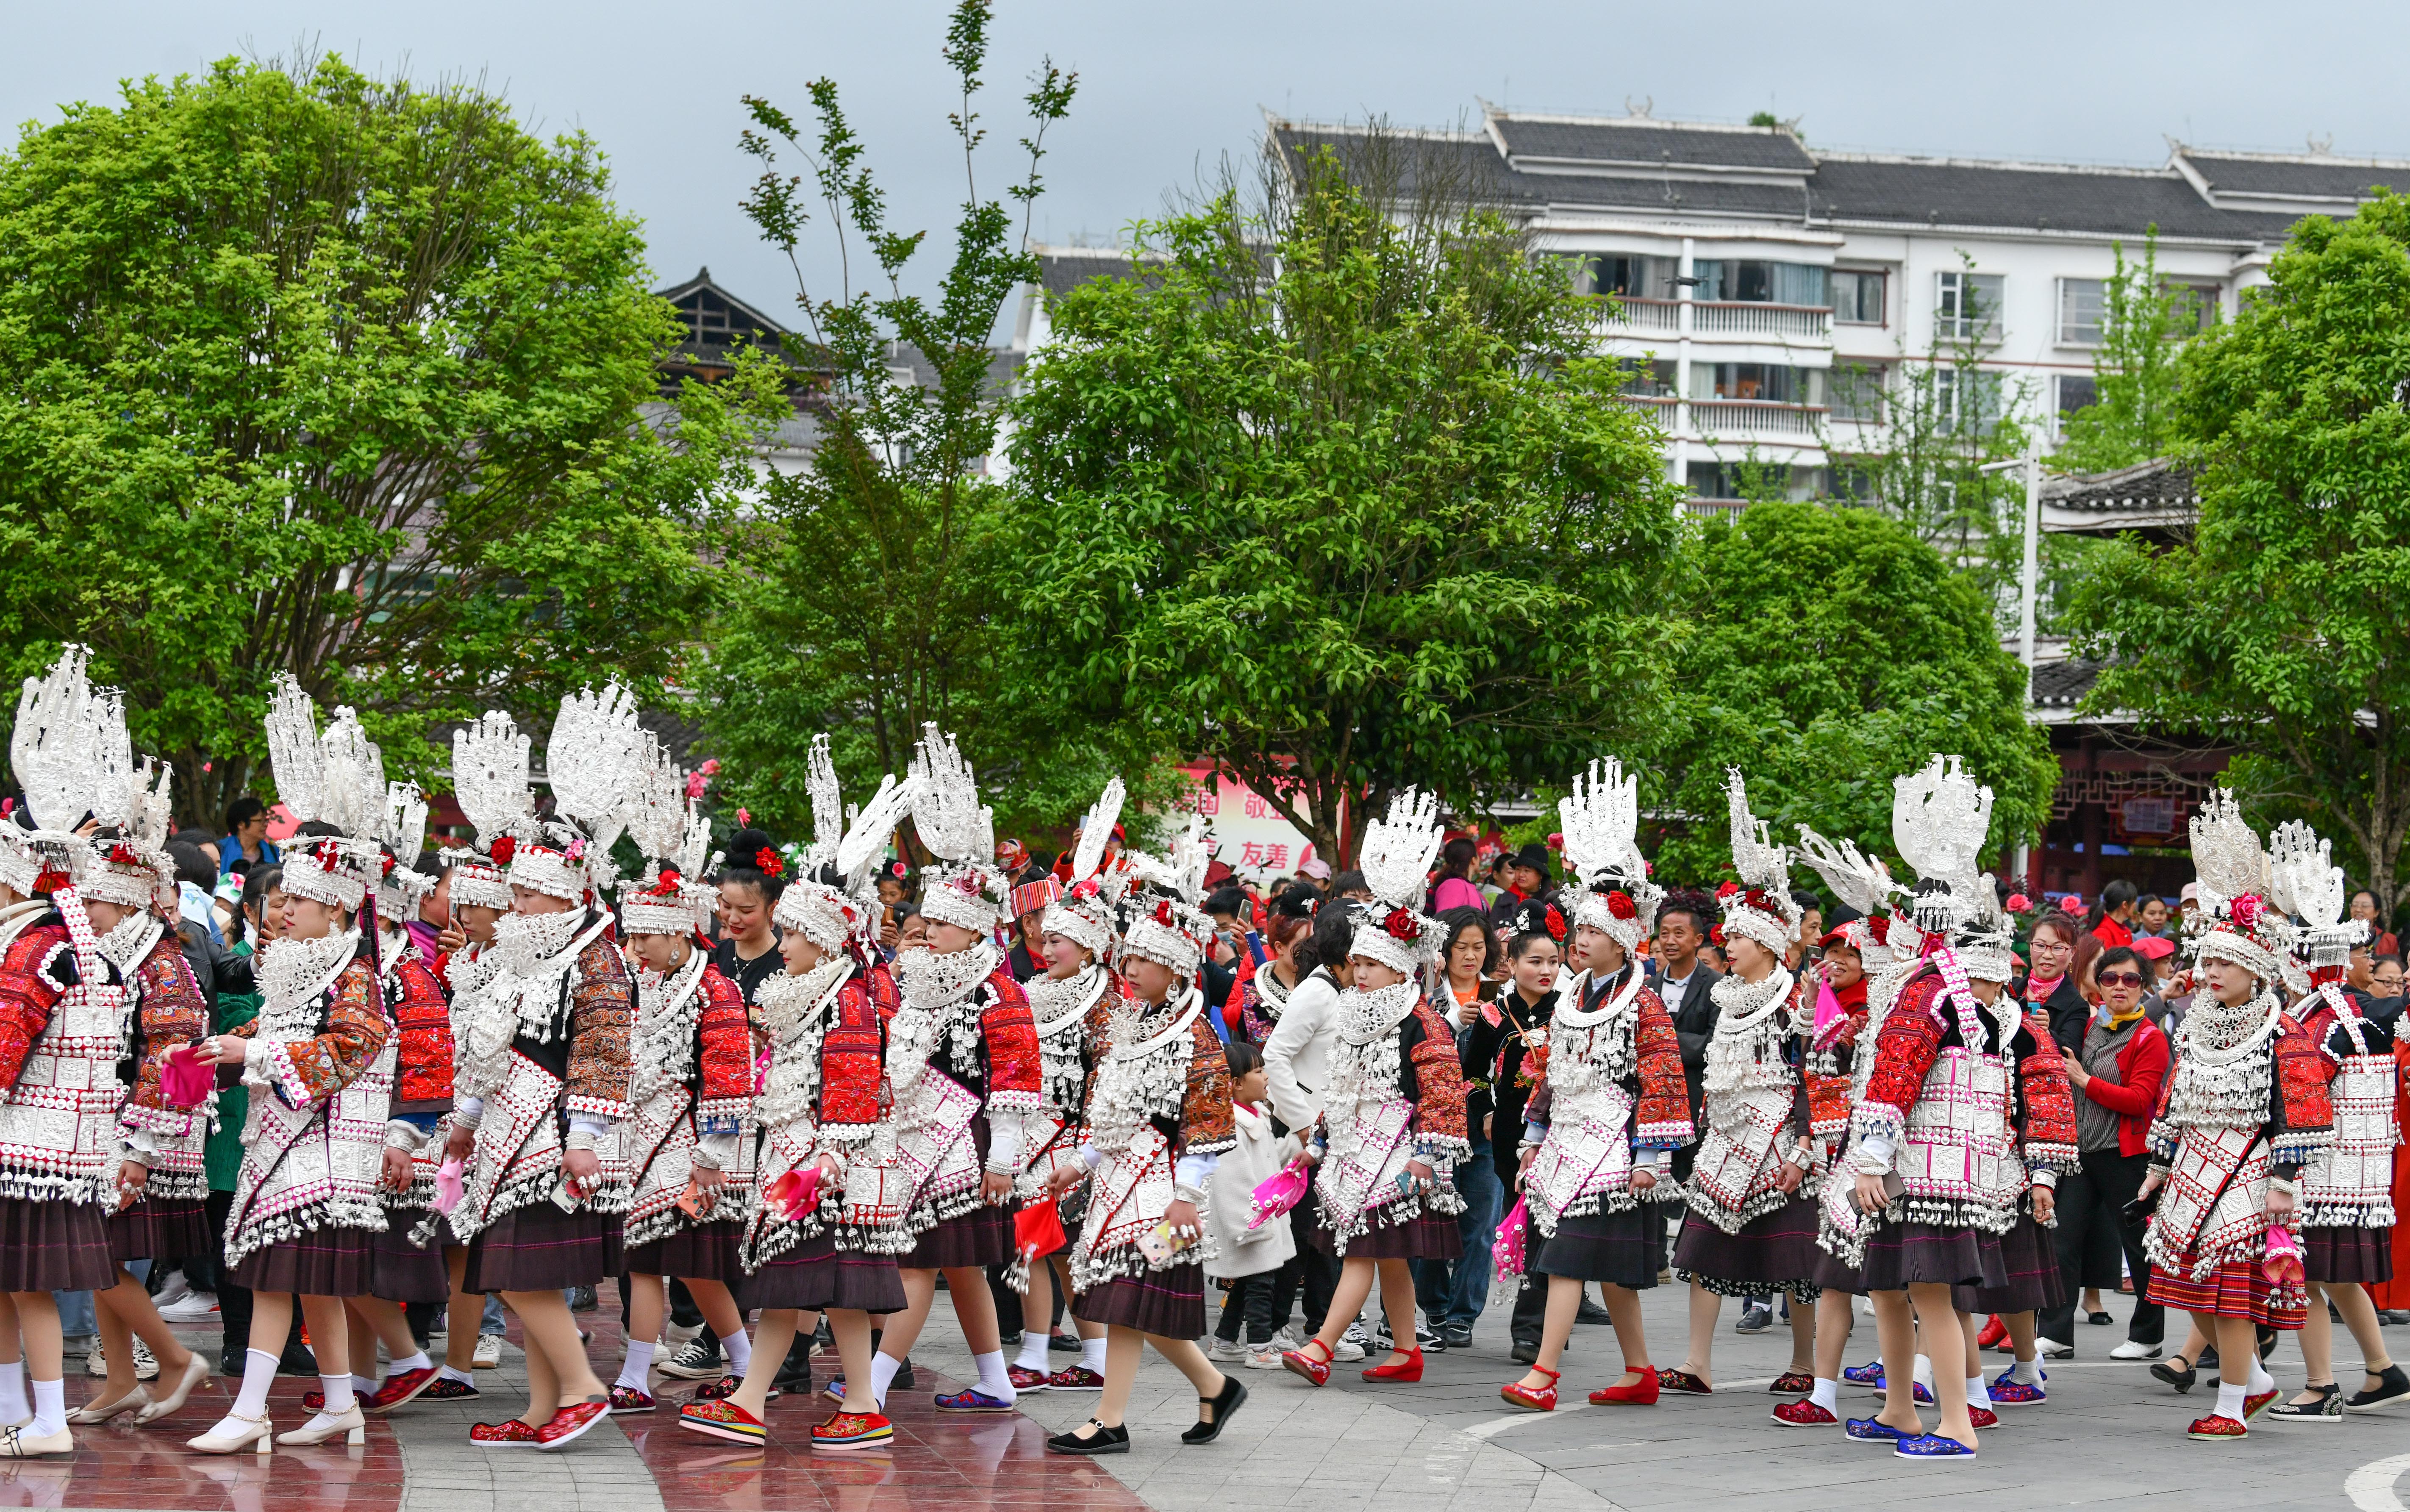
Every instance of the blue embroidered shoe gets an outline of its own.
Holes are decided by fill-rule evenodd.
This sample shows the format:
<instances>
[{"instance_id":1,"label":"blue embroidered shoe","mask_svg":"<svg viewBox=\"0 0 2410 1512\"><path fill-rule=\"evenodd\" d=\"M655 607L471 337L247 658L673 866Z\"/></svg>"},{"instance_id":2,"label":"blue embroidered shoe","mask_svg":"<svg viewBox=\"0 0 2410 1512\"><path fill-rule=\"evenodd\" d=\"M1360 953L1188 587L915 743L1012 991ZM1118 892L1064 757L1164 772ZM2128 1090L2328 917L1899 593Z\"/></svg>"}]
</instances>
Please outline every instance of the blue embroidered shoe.
<instances>
[{"instance_id":1,"label":"blue embroidered shoe","mask_svg":"<svg viewBox=\"0 0 2410 1512\"><path fill-rule=\"evenodd\" d=\"M1976 1449L1941 1434L1935 1433L1902 1439L1894 1446L1895 1456L1905 1459L1930 1461L1946 1460L1972 1460L1978 1457Z\"/></svg>"},{"instance_id":2,"label":"blue embroidered shoe","mask_svg":"<svg viewBox=\"0 0 2410 1512\"><path fill-rule=\"evenodd\" d=\"M997 1414L1014 1412L1013 1404L985 1392L974 1386L954 1394L935 1396L935 1407L944 1412Z\"/></svg>"},{"instance_id":3,"label":"blue embroidered shoe","mask_svg":"<svg viewBox=\"0 0 2410 1512\"><path fill-rule=\"evenodd\" d=\"M1864 1365L1843 1368L1840 1377L1846 1382L1856 1387L1880 1389L1884 1383L1884 1374L1882 1361L1879 1359Z\"/></svg>"},{"instance_id":4,"label":"blue embroidered shoe","mask_svg":"<svg viewBox=\"0 0 2410 1512\"><path fill-rule=\"evenodd\" d=\"M2042 1403L2046 1399L2046 1371L2040 1382L2029 1384L2013 1379L2011 1373L2004 1371L1989 1387L1989 1395L1995 1407L2009 1407Z\"/></svg>"},{"instance_id":5,"label":"blue embroidered shoe","mask_svg":"<svg viewBox=\"0 0 2410 1512\"><path fill-rule=\"evenodd\" d=\"M1891 1426L1875 1418L1860 1419L1848 1419L1845 1425L1845 1432L1850 1438L1871 1443L1895 1444L1921 1435Z\"/></svg>"}]
</instances>

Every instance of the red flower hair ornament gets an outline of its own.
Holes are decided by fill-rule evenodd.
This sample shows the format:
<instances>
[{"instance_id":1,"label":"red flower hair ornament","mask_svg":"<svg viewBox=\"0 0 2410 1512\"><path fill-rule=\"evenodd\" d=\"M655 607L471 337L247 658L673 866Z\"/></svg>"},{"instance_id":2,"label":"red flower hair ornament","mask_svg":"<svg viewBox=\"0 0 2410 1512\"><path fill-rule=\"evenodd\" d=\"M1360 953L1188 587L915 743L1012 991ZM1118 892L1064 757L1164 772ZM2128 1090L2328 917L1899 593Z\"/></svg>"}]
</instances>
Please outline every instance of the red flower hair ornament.
<instances>
[{"instance_id":1,"label":"red flower hair ornament","mask_svg":"<svg viewBox=\"0 0 2410 1512\"><path fill-rule=\"evenodd\" d=\"M496 839L489 849L492 861L498 865L507 865L515 854L516 843L515 837L506 835Z\"/></svg>"},{"instance_id":2,"label":"red flower hair ornament","mask_svg":"<svg viewBox=\"0 0 2410 1512\"><path fill-rule=\"evenodd\" d=\"M1727 880L1720 885L1715 894L1720 902L1743 892L1738 883Z\"/></svg>"},{"instance_id":3,"label":"red flower hair ornament","mask_svg":"<svg viewBox=\"0 0 2410 1512\"><path fill-rule=\"evenodd\" d=\"M754 858L755 867L767 879L775 880L784 876L785 863L776 850L766 846L757 850Z\"/></svg>"},{"instance_id":4,"label":"red flower hair ornament","mask_svg":"<svg viewBox=\"0 0 2410 1512\"><path fill-rule=\"evenodd\" d=\"M1412 944L1417 939L1419 932L1416 918L1412 911L1401 907L1393 909L1384 919L1382 927L1386 933L1404 943Z\"/></svg>"},{"instance_id":5,"label":"red flower hair ornament","mask_svg":"<svg viewBox=\"0 0 2410 1512\"><path fill-rule=\"evenodd\" d=\"M1606 895L1605 904L1608 910L1616 919L1629 922L1637 918L1638 910L1635 902L1624 892L1617 889Z\"/></svg>"},{"instance_id":6,"label":"red flower hair ornament","mask_svg":"<svg viewBox=\"0 0 2410 1512\"><path fill-rule=\"evenodd\" d=\"M1567 930L1563 916L1556 906L1550 905L1546 909L1544 920L1546 929L1552 939L1561 942L1566 938Z\"/></svg>"},{"instance_id":7,"label":"red flower hair ornament","mask_svg":"<svg viewBox=\"0 0 2410 1512\"><path fill-rule=\"evenodd\" d=\"M2262 900L2258 895L2246 894L2234 898L2229 906L2230 916L2235 925L2245 931L2255 930L2264 907Z\"/></svg>"}]
</instances>

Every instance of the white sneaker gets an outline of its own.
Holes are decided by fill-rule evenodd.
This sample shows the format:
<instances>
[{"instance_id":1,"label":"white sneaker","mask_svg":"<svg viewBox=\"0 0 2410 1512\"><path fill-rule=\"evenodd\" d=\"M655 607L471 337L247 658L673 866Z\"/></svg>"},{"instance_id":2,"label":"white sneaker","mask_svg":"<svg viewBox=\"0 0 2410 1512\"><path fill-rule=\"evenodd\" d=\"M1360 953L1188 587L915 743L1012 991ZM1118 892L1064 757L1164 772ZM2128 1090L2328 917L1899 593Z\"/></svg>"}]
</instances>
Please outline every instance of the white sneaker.
<instances>
[{"instance_id":1,"label":"white sneaker","mask_svg":"<svg viewBox=\"0 0 2410 1512\"><path fill-rule=\"evenodd\" d=\"M1299 1350L1302 1347L1302 1344L1291 1328L1285 1326L1276 1331L1269 1346L1276 1352Z\"/></svg>"},{"instance_id":2,"label":"white sneaker","mask_svg":"<svg viewBox=\"0 0 2410 1512\"><path fill-rule=\"evenodd\" d=\"M160 1371L159 1364L146 1344L138 1337L132 1341L132 1353L138 1380L148 1380L156 1379Z\"/></svg>"},{"instance_id":3,"label":"white sneaker","mask_svg":"<svg viewBox=\"0 0 2410 1512\"><path fill-rule=\"evenodd\" d=\"M2128 1340L2120 1343L2110 1351L2110 1359L2121 1360L2142 1360L2159 1359L2163 1351L2162 1346Z\"/></svg>"},{"instance_id":4,"label":"white sneaker","mask_svg":"<svg viewBox=\"0 0 2410 1512\"><path fill-rule=\"evenodd\" d=\"M476 1342L473 1357L472 1365L474 1369L489 1369L498 1368L501 1361L501 1353L504 1341L501 1335L481 1333Z\"/></svg>"},{"instance_id":5,"label":"white sneaker","mask_svg":"<svg viewBox=\"0 0 2410 1512\"><path fill-rule=\"evenodd\" d=\"M1235 1359L1247 1352L1245 1345L1236 1340L1224 1340L1215 1335L1212 1340L1208 1354L1210 1359L1216 1360Z\"/></svg>"},{"instance_id":6,"label":"white sneaker","mask_svg":"<svg viewBox=\"0 0 2410 1512\"><path fill-rule=\"evenodd\" d=\"M88 1351L85 1367L88 1375L95 1377L106 1377L108 1371L104 1342L95 1337Z\"/></svg>"},{"instance_id":7,"label":"white sneaker","mask_svg":"<svg viewBox=\"0 0 2410 1512\"><path fill-rule=\"evenodd\" d=\"M1334 1361L1350 1362L1360 1360L1365 1358L1365 1350L1363 1345L1343 1336L1331 1353Z\"/></svg>"},{"instance_id":8,"label":"white sneaker","mask_svg":"<svg viewBox=\"0 0 2410 1512\"><path fill-rule=\"evenodd\" d=\"M189 1282L182 1271L179 1270L170 1274L153 1298L153 1304L164 1314L167 1308L193 1294Z\"/></svg>"},{"instance_id":9,"label":"white sneaker","mask_svg":"<svg viewBox=\"0 0 2410 1512\"><path fill-rule=\"evenodd\" d=\"M1282 1351L1276 1340L1266 1345L1249 1348L1246 1353L1245 1368L1262 1370L1283 1369Z\"/></svg>"},{"instance_id":10,"label":"white sneaker","mask_svg":"<svg viewBox=\"0 0 2410 1512\"><path fill-rule=\"evenodd\" d=\"M2074 1353L2071 1344L2059 1342L2046 1337L2037 1339L2038 1353L2042 1359L2070 1358Z\"/></svg>"},{"instance_id":11,"label":"white sneaker","mask_svg":"<svg viewBox=\"0 0 2410 1512\"><path fill-rule=\"evenodd\" d=\"M207 1322L219 1316L219 1304L215 1296L208 1292L188 1290L182 1297L170 1303L162 1303L158 1308L161 1319L171 1324Z\"/></svg>"}]
</instances>

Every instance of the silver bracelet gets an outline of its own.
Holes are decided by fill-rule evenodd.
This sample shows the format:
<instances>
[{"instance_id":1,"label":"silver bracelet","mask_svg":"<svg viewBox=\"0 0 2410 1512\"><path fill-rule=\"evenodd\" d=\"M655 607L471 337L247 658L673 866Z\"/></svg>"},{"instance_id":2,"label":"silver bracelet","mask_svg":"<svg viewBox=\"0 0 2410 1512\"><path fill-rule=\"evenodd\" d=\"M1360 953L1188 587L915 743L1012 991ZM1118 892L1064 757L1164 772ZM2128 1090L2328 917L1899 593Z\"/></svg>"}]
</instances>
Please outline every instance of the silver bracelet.
<instances>
[{"instance_id":1,"label":"silver bracelet","mask_svg":"<svg viewBox=\"0 0 2410 1512\"><path fill-rule=\"evenodd\" d=\"M2296 1195L2297 1187L2293 1181L2272 1174L2267 1179L2270 1190L2282 1193L2288 1197Z\"/></svg>"}]
</instances>

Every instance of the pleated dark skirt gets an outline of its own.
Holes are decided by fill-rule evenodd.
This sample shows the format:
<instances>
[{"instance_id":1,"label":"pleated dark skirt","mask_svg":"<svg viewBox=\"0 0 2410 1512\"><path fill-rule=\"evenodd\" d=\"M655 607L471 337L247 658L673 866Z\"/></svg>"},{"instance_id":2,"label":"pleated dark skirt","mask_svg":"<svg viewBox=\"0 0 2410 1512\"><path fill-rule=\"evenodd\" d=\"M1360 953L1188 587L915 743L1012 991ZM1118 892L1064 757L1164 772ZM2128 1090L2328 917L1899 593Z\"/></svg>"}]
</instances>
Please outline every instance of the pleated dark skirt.
<instances>
[{"instance_id":1,"label":"pleated dark skirt","mask_svg":"<svg viewBox=\"0 0 2410 1512\"><path fill-rule=\"evenodd\" d=\"M386 1232L374 1236L372 1246L372 1280L370 1295L396 1303L442 1303L450 1297L449 1277L443 1252L443 1235L434 1236L425 1249L412 1243L410 1236L428 1216L425 1208L388 1208Z\"/></svg>"},{"instance_id":2,"label":"pleated dark skirt","mask_svg":"<svg viewBox=\"0 0 2410 1512\"><path fill-rule=\"evenodd\" d=\"M1924 1284L1992 1287L2006 1287L2009 1277L2000 1237L1978 1229L1942 1227L1912 1221L1880 1225L1868 1239L1862 1276L1867 1291L1889 1291Z\"/></svg>"},{"instance_id":3,"label":"pleated dark skirt","mask_svg":"<svg viewBox=\"0 0 2410 1512\"><path fill-rule=\"evenodd\" d=\"M1656 1286L1662 1251L1656 1217L1645 1206L1619 1212L1561 1218L1555 1236L1536 1243L1530 1270L1534 1273L1611 1284L1635 1290ZM1538 1239L1534 1234L1527 1236L1527 1245Z\"/></svg>"},{"instance_id":4,"label":"pleated dark skirt","mask_svg":"<svg viewBox=\"0 0 2410 1512\"><path fill-rule=\"evenodd\" d=\"M624 1271L620 1218L586 1210L568 1214L549 1199L540 1199L509 1213L478 1233L471 1245L464 1288L469 1292L538 1291L595 1285Z\"/></svg>"},{"instance_id":5,"label":"pleated dark skirt","mask_svg":"<svg viewBox=\"0 0 2410 1512\"><path fill-rule=\"evenodd\" d=\"M2002 1262L2008 1275L2001 1287L1953 1287L1953 1308L1972 1314L2007 1314L2040 1310L2060 1306L2067 1301L2065 1281L2052 1236L2027 1214L2022 1214L2000 1243Z\"/></svg>"},{"instance_id":6,"label":"pleated dark skirt","mask_svg":"<svg viewBox=\"0 0 2410 1512\"><path fill-rule=\"evenodd\" d=\"M1862 1272L1820 1249L1813 1279L1820 1292L1832 1291L1851 1296L1866 1296L1867 1288Z\"/></svg>"},{"instance_id":7,"label":"pleated dark skirt","mask_svg":"<svg viewBox=\"0 0 2410 1512\"><path fill-rule=\"evenodd\" d=\"M2375 1284L2392 1280L2392 1228L2315 1227L2302 1229L2300 1234L2306 1279L2316 1282Z\"/></svg>"},{"instance_id":8,"label":"pleated dark skirt","mask_svg":"<svg viewBox=\"0 0 2410 1512\"><path fill-rule=\"evenodd\" d=\"M351 1298L373 1295L375 1234L357 1228L328 1227L254 1251L232 1270L235 1283L250 1290L318 1297Z\"/></svg>"},{"instance_id":9,"label":"pleated dark skirt","mask_svg":"<svg viewBox=\"0 0 2410 1512\"><path fill-rule=\"evenodd\" d=\"M743 1277L742 1250L742 1222L729 1218L689 1226L665 1238L625 1250L626 1272L692 1280L717 1281L733 1285Z\"/></svg>"},{"instance_id":10,"label":"pleated dark skirt","mask_svg":"<svg viewBox=\"0 0 2410 1512\"><path fill-rule=\"evenodd\" d=\"M1130 1328L1148 1334L1178 1340L1192 1340L1204 1334L1207 1326L1203 1294L1203 1269L1201 1261L1099 1284L1073 1300L1073 1316L1089 1323Z\"/></svg>"},{"instance_id":11,"label":"pleated dark skirt","mask_svg":"<svg viewBox=\"0 0 2410 1512\"><path fill-rule=\"evenodd\" d=\"M1354 1237L1348 1243L1343 1258L1387 1259L1455 1259L1462 1257L1462 1241L1455 1216L1426 1214L1411 1220L1385 1223ZM1337 1255L1336 1239L1328 1229L1317 1221L1313 1231L1313 1243L1323 1254Z\"/></svg>"},{"instance_id":12,"label":"pleated dark skirt","mask_svg":"<svg viewBox=\"0 0 2410 1512\"><path fill-rule=\"evenodd\" d=\"M824 1235L802 1243L736 1282L733 1289L738 1307L745 1310L794 1308L806 1310L847 1309L874 1313L901 1312L907 1304L894 1257L837 1250L832 1237Z\"/></svg>"},{"instance_id":13,"label":"pleated dark skirt","mask_svg":"<svg viewBox=\"0 0 2410 1512\"><path fill-rule=\"evenodd\" d=\"M112 1259L122 1262L141 1259L167 1260L212 1256L216 1251L216 1239L207 1214L205 1203L199 1199L153 1200L146 1199L123 1211L109 1214L105 1220Z\"/></svg>"},{"instance_id":14,"label":"pleated dark skirt","mask_svg":"<svg viewBox=\"0 0 2410 1512\"><path fill-rule=\"evenodd\" d=\"M105 1289L115 1284L118 1272L103 1212L96 1204L0 1198L0 1290L14 1292Z\"/></svg>"},{"instance_id":15,"label":"pleated dark skirt","mask_svg":"<svg viewBox=\"0 0 2410 1512\"><path fill-rule=\"evenodd\" d=\"M1781 1291L1813 1291L1816 1264L1822 1253L1817 1245L1818 1212L1814 1199L1797 1195L1781 1207L1754 1219L1731 1235L1692 1210L1687 1213L1672 1261L1677 1272L1719 1295L1765 1298Z\"/></svg>"},{"instance_id":16,"label":"pleated dark skirt","mask_svg":"<svg viewBox=\"0 0 2410 1512\"><path fill-rule=\"evenodd\" d=\"M896 1261L904 1269L937 1269L980 1268L1009 1262L1013 1257L1015 1205L982 1205L969 1212L943 1221L921 1234L913 1249Z\"/></svg>"}]
</instances>

